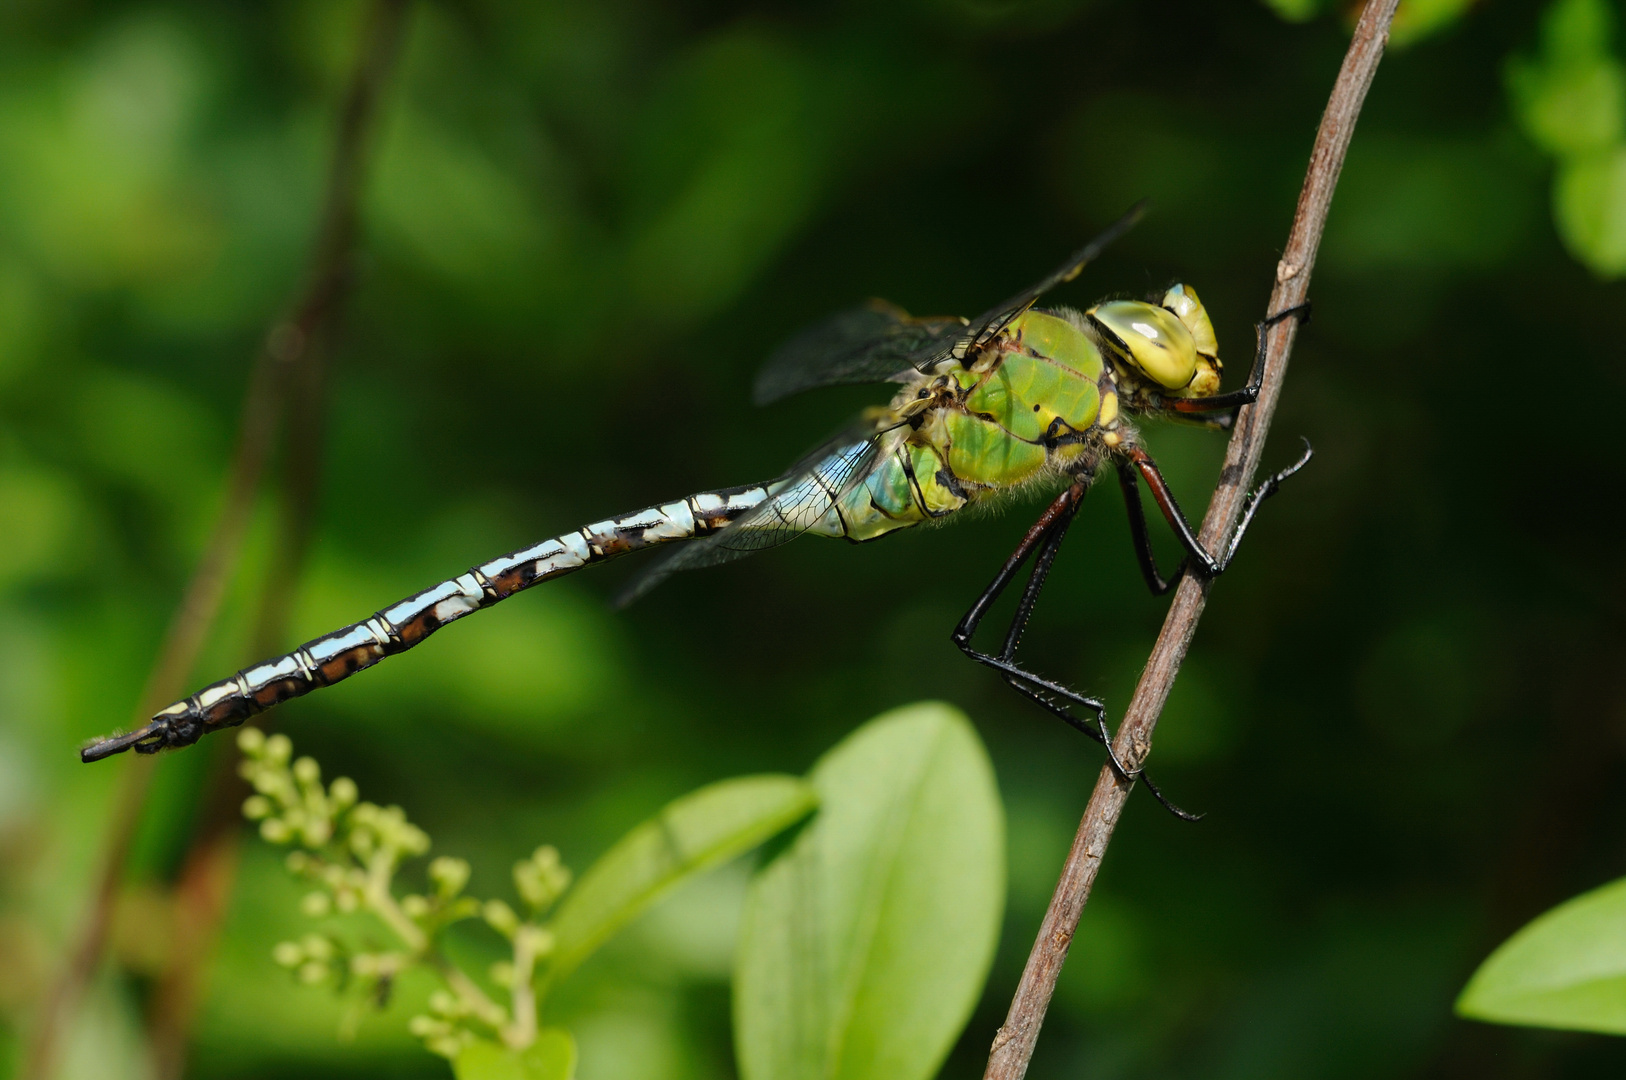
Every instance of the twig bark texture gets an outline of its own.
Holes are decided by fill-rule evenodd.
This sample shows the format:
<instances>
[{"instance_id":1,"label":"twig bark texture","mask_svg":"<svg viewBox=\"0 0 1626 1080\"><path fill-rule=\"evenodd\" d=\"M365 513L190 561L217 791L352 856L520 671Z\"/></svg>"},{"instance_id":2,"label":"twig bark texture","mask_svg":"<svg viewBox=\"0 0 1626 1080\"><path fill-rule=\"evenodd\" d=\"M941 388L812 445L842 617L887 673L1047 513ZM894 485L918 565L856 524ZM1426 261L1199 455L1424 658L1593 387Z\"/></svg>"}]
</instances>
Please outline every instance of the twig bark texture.
<instances>
[{"instance_id":1,"label":"twig bark texture","mask_svg":"<svg viewBox=\"0 0 1626 1080\"><path fill-rule=\"evenodd\" d=\"M1077 832L1004 1023L995 1036L984 1080L1019 1080L1025 1075L1057 980L1106 849L1133 787L1108 766L1103 768ZM1383 53L1398 0L1369 0L1362 12L1320 124L1285 251L1279 263L1268 311L1277 312L1304 302L1330 203L1359 113ZM1227 449L1221 476L1203 522L1200 539L1209 551L1221 551L1235 527L1260 460L1296 332L1297 320L1287 319L1270 330L1264 378L1257 404L1243 409ZM1152 733L1189 646L1207 599L1209 581L1188 573L1179 586L1113 745L1117 755L1131 770L1139 767L1149 753Z\"/></svg>"}]
</instances>

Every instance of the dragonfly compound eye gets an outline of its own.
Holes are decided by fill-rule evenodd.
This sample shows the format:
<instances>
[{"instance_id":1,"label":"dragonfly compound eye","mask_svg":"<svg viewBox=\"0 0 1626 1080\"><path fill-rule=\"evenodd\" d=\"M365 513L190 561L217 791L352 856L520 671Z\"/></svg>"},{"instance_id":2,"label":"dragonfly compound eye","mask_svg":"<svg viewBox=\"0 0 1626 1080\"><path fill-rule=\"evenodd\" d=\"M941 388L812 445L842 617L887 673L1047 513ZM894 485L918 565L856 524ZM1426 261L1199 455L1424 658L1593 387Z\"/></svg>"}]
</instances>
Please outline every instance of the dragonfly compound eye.
<instances>
[{"instance_id":1,"label":"dragonfly compound eye","mask_svg":"<svg viewBox=\"0 0 1626 1080\"><path fill-rule=\"evenodd\" d=\"M1197 352L1211 358L1218 358L1217 340L1209 317L1195 290L1185 284L1176 284L1167 291L1162 300L1162 306L1176 315L1192 334Z\"/></svg>"},{"instance_id":2,"label":"dragonfly compound eye","mask_svg":"<svg viewBox=\"0 0 1626 1080\"><path fill-rule=\"evenodd\" d=\"M1186 387L1198 371L1198 348L1192 332L1176 314L1162 307L1135 301L1113 301L1096 306L1088 313L1097 326L1107 331L1107 344L1122 359L1129 362L1164 389L1177 390Z\"/></svg>"}]
</instances>

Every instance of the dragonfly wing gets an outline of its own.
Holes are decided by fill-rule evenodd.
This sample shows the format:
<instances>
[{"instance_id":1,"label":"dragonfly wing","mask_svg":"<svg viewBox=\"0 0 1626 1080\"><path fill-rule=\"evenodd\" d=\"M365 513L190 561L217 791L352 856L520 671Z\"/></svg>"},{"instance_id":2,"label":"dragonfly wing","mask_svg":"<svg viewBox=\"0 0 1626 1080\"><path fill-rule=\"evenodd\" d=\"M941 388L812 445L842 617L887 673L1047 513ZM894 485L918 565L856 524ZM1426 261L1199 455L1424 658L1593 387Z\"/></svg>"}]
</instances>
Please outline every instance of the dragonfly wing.
<instances>
[{"instance_id":1,"label":"dragonfly wing","mask_svg":"<svg viewBox=\"0 0 1626 1080\"><path fill-rule=\"evenodd\" d=\"M830 385L901 381L922 361L949 348L966 334L964 320L950 317L913 318L899 308L877 301L839 313L806 329L776 350L761 369L754 384L753 399L758 405L767 404L803 390Z\"/></svg>"},{"instance_id":2,"label":"dragonfly wing","mask_svg":"<svg viewBox=\"0 0 1626 1080\"><path fill-rule=\"evenodd\" d=\"M1013 320L1029 309L1042 295L1059 285L1071 281L1108 246L1135 225L1144 213L1148 203L1144 199L1133 206L1113 224L1074 253L1050 275L1002 304L991 309L969 323L966 335L969 345L982 344L995 336Z\"/></svg>"},{"instance_id":3,"label":"dragonfly wing","mask_svg":"<svg viewBox=\"0 0 1626 1080\"><path fill-rule=\"evenodd\" d=\"M756 404L767 404L803 390L829 385L904 381L916 371L925 371L947 359L964 357L968 350L993 338L1048 290L1074 279L1090 261L1138 221L1145 209L1144 201L1135 205L1111 226L1073 254L1054 273L971 322L951 317L913 318L897 307L878 301L836 315L803 331L777 350L764 365L755 381L753 397Z\"/></svg>"},{"instance_id":4,"label":"dragonfly wing","mask_svg":"<svg viewBox=\"0 0 1626 1080\"><path fill-rule=\"evenodd\" d=\"M828 442L794 466L785 478L771 486L772 496L717 532L682 544L653 561L624 588L614 601L617 608L632 603L675 572L723 564L787 543L823 522L833 506L867 478L878 457L881 434L869 429L865 434L848 434Z\"/></svg>"}]
</instances>

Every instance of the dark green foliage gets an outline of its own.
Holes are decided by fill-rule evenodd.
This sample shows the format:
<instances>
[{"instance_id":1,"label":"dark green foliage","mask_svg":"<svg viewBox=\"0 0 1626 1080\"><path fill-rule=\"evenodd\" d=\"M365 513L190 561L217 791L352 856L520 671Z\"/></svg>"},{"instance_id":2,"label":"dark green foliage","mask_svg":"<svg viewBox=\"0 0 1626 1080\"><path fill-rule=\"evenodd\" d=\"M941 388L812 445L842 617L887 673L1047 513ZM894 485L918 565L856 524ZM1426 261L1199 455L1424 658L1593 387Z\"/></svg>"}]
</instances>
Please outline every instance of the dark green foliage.
<instances>
[{"instance_id":1,"label":"dark green foliage","mask_svg":"<svg viewBox=\"0 0 1626 1080\"><path fill-rule=\"evenodd\" d=\"M771 476L876 394L836 389L758 411L748 404L755 366L800 326L876 294L926 313L974 314L1032 280L1142 195L1155 201L1145 222L1055 299L1074 304L1191 281L1212 313L1231 379L1241 378L1344 36L1337 14L1289 25L1264 6L1203 0L752 4L477 0L418 5L366 198L363 274L333 366L316 553L297 597L294 638L312 637L500 551L666 497ZM1508 99L1508 58L1543 56L1540 5L1482 2L1446 31L1394 52L1379 71L1338 191L1267 466L1286 464L1307 435L1318 458L1267 510L1215 597L1157 736L1153 771L1174 800L1209 816L1185 827L1136 796L1084 919L1030 1076L1107 1078L1586 1077L1620 1075L1626 1048L1600 1036L1535 1034L1454 1020L1452 997L1493 946L1547 907L1621 874L1626 575L1613 505L1626 484L1620 425L1625 294L1572 259L1552 225L1553 159ZM251 355L299 282L358 8L331 0L70 4L15 0L0 13L0 991L9 1053L83 906L119 768L78 765L77 742L127 721L218 502ZM297 744L472 862L479 896L544 837L578 866L677 795L731 774L798 771L870 715L929 696L963 707L990 747L1009 817L1009 906L988 989L945 1070L973 1076L997 1027L1101 757L961 656L947 633L1037 512L1034 504L861 548L815 541L671 583L623 614L605 605L632 565L567 578L446 630L412 654L278 711ZM551 1000L600 1080L730 1076L729 954L746 875L725 871L677 894L593 958ZM300 934L296 888L260 844L247 849L195 1038L197 1077L435 1076L441 1067L404 1035L410 1003L341 1044L321 996L263 977L270 946ZM1163 613L1140 583L1112 484L1087 499L1023 646L1033 667L1123 707ZM97 983L70 1044L76 1076L131 1077L142 1061L141 1015L166 937L137 888L114 930L123 973ZM193 823L210 747L163 758L133 867L137 886L171 879ZM240 667L273 532L265 514L197 683ZM1157 429L1147 439L1193 514L1213 481L1222 440L1204 431Z\"/></svg>"}]
</instances>

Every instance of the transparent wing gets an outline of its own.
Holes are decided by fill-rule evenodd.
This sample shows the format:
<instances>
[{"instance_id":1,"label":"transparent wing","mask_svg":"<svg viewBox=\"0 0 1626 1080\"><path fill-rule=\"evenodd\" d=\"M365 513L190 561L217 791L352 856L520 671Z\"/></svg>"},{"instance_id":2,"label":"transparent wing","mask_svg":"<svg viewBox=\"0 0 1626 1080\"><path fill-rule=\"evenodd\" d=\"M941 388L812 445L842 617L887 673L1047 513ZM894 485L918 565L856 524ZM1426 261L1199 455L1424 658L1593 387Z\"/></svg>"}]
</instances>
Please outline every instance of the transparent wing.
<instances>
[{"instance_id":1,"label":"transparent wing","mask_svg":"<svg viewBox=\"0 0 1626 1080\"><path fill-rule=\"evenodd\" d=\"M1147 206L1146 199L1134 205L1109 227L1071 255L1056 271L1004 303L989 310L968 324L965 347L969 348L992 339L1012 321L1030 308L1042 295L1059 285L1071 281L1108 246L1135 225L1143 215Z\"/></svg>"},{"instance_id":2,"label":"transparent wing","mask_svg":"<svg viewBox=\"0 0 1626 1080\"><path fill-rule=\"evenodd\" d=\"M770 487L773 494L756 507L713 534L686 542L654 560L624 588L614 601L618 607L632 603L675 572L702 568L736 560L790 542L822 521L836 503L867 478L878 457L881 433L869 424L831 440L793 466L785 478Z\"/></svg>"},{"instance_id":3,"label":"transparent wing","mask_svg":"<svg viewBox=\"0 0 1626 1080\"><path fill-rule=\"evenodd\" d=\"M965 320L951 317L914 318L895 306L877 301L839 313L806 329L776 350L761 369L754 384L753 399L759 406L818 386L898 381L926 359L951 348L966 332Z\"/></svg>"},{"instance_id":4,"label":"transparent wing","mask_svg":"<svg viewBox=\"0 0 1626 1080\"><path fill-rule=\"evenodd\" d=\"M1078 251L1046 278L970 322L952 317L914 318L893 305L877 302L845 311L807 329L782 346L765 363L754 384L753 400L760 406L813 387L842 384L903 381L915 371L927 370L946 359L964 357L969 350L990 340L1052 288L1076 278L1083 268L1140 219L1147 204L1142 201Z\"/></svg>"}]
</instances>

